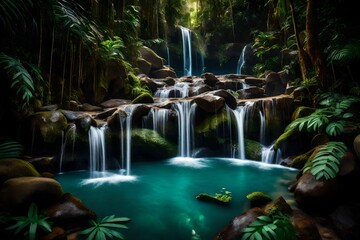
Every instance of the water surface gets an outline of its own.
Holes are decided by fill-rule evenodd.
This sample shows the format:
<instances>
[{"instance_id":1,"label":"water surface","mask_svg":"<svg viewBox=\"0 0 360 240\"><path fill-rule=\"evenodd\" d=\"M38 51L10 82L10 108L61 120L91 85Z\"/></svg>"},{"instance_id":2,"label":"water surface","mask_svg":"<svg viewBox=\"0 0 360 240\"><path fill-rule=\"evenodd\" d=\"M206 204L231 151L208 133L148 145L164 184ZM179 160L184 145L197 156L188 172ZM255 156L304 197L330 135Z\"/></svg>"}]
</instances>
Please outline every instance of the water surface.
<instances>
[{"instance_id":1,"label":"water surface","mask_svg":"<svg viewBox=\"0 0 360 240\"><path fill-rule=\"evenodd\" d=\"M282 196L291 204L293 197L287 190L288 186L294 181L297 170L288 168L245 160L217 158L197 159L185 158L174 158L163 162L141 163L133 163L131 171L134 176L122 176L116 172L96 173L90 173L89 171L69 172L57 175L56 179L62 184L64 190L73 194L79 198L90 208L102 217L112 215L131 218L130 222L126 224L130 229L120 231L130 240L185 240L196 239L209 240L236 216L242 213L250 207L246 195L254 191L262 191L274 198ZM195 198L200 193L207 193L211 195L225 190L232 192L232 201L227 205L220 205L209 202L202 202Z\"/></svg>"}]
</instances>

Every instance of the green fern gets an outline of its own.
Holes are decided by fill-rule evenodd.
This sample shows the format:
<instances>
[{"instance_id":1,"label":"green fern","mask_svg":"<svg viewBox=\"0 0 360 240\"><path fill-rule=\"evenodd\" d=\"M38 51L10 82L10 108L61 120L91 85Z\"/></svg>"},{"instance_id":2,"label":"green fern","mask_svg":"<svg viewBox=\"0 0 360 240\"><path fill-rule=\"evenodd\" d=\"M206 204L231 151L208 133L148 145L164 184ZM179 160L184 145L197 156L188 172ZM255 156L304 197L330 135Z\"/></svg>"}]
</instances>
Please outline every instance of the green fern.
<instances>
[{"instance_id":1,"label":"green fern","mask_svg":"<svg viewBox=\"0 0 360 240\"><path fill-rule=\"evenodd\" d=\"M0 143L0 159L4 158L8 158L15 157L15 158L20 157L24 149L22 145L17 142L13 141L5 141Z\"/></svg>"},{"instance_id":2,"label":"green fern","mask_svg":"<svg viewBox=\"0 0 360 240\"><path fill-rule=\"evenodd\" d=\"M51 227L48 221L46 220L49 218L44 215L38 213L38 209L36 204L32 203L29 208L27 216L23 216L13 217L11 219L16 221L17 222L6 229L9 230L14 230L15 236L24 230L25 230L29 240L35 240L38 232L39 227L40 228L44 231L49 232L51 232Z\"/></svg>"},{"instance_id":3,"label":"green fern","mask_svg":"<svg viewBox=\"0 0 360 240\"><path fill-rule=\"evenodd\" d=\"M349 123L348 121L353 117L353 113L348 111L351 106L355 103L360 101L360 98L353 96L345 96L337 94L329 93L318 95L317 99L321 107L311 114L311 115L299 118L295 120L287 126L286 131L293 129L297 129L300 131L306 131L310 133L315 132L324 132L330 136L337 136L341 134L344 130L345 125Z\"/></svg>"},{"instance_id":4,"label":"green fern","mask_svg":"<svg viewBox=\"0 0 360 240\"><path fill-rule=\"evenodd\" d=\"M10 87L16 91L17 96L19 96L22 107L24 108L29 105L30 100L34 97L35 90L34 86L34 82L32 77L28 71L24 66L19 59L9 56L3 53L0 53L0 66L5 70L9 77L11 82Z\"/></svg>"},{"instance_id":5,"label":"green fern","mask_svg":"<svg viewBox=\"0 0 360 240\"><path fill-rule=\"evenodd\" d=\"M317 153L312 161L305 165L303 172L310 171L310 173L314 175L317 180L324 179L322 178L328 179L335 178L339 171L339 167L341 158L343 157L347 150L346 145L342 142L329 142L322 147L321 147L318 153Z\"/></svg>"},{"instance_id":6,"label":"green fern","mask_svg":"<svg viewBox=\"0 0 360 240\"><path fill-rule=\"evenodd\" d=\"M243 229L243 234L241 240L293 240L297 239L296 236L296 231L290 220L288 216L283 214L280 212L274 215L264 216L259 216L254 222L250 223L247 227Z\"/></svg>"},{"instance_id":7,"label":"green fern","mask_svg":"<svg viewBox=\"0 0 360 240\"><path fill-rule=\"evenodd\" d=\"M96 240L117 239L125 239L125 238L122 234L117 231L119 229L127 229L128 227L122 224L119 223L122 222L127 222L131 220L129 218L121 217L115 217L113 214L112 216L108 216L103 218L102 219L98 218L95 220L90 220L89 222L91 226L81 232L80 231L80 235L85 235L87 236L86 240Z\"/></svg>"}]
</instances>

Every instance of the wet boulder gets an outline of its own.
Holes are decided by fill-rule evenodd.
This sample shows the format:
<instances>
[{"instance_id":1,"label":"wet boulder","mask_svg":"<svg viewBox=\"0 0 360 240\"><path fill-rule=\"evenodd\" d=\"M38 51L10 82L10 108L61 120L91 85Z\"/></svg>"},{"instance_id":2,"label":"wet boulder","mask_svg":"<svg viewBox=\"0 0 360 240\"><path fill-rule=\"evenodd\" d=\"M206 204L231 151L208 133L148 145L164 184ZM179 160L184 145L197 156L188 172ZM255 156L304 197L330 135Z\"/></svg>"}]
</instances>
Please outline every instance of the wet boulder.
<instances>
[{"instance_id":1,"label":"wet boulder","mask_svg":"<svg viewBox=\"0 0 360 240\"><path fill-rule=\"evenodd\" d=\"M270 73L266 76L265 81L266 83L264 87L266 96L275 96L279 95L284 94L286 89L287 83L284 83L282 79L278 73L273 72L271 73Z\"/></svg>"},{"instance_id":2,"label":"wet boulder","mask_svg":"<svg viewBox=\"0 0 360 240\"><path fill-rule=\"evenodd\" d=\"M149 63L151 64L151 70L154 70L163 68L164 64L164 59L162 58L151 49L145 46L142 46L139 50L141 57Z\"/></svg>"},{"instance_id":3,"label":"wet boulder","mask_svg":"<svg viewBox=\"0 0 360 240\"><path fill-rule=\"evenodd\" d=\"M7 212L13 213L20 214L26 213L29 206L32 202L36 203L39 207L46 207L51 205L59 201L64 193L60 184L60 183L55 180L50 178L38 177L20 177L16 178L11 178L4 182L0 190L0 208Z\"/></svg>"},{"instance_id":4,"label":"wet boulder","mask_svg":"<svg viewBox=\"0 0 360 240\"><path fill-rule=\"evenodd\" d=\"M21 159L11 158L3 158L5 159L0 159L0 184L4 182L9 179L19 177L40 177L40 176L39 172L35 169L33 165Z\"/></svg>"},{"instance_id":5,"label":"wet boulder","mask_svg":"<svg viewBox=\"0 0 360 240\"><path fill-rule=\"evenodd\" d=\"M200 95L194 99L195 102L198 106L200 108L206 112L209 113L215 113L219 110L224 107L225 102L224 98L210 94L204 94Z\"/></svg>"},{"instance_id":6,"label":"wet boulder","mask_svg":"<svg viewBox=\"0 0 360 240\"><path fill-rule=\"evenodd\" d=\"M49 216L49 221L53 222L57 226L61 227L65 229L71 229L80 227L84 227L88 226L88 221L96 218L96 214L84 204L81 200L69 193L65 193L58 202L47 208L45 210L46 215Z\"/></svg>"}]
</instances>

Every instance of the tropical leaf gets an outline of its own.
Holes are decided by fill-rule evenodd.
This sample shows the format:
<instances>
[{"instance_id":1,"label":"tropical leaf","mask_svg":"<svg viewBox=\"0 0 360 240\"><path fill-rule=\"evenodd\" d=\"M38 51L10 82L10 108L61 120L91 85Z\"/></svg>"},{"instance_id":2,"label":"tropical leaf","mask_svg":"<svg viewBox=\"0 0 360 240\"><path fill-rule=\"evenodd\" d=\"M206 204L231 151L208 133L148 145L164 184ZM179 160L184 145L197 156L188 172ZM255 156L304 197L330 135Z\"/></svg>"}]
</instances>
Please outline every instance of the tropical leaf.
<instances>
[{"instance_id":1,"label":"tropical leaf","mask_svg":"<svg viewBox=\"0 0 360 240\"><path fill-rule=\"evenodd\" d=\"M127 229L127 226L124 225L120 223L122 223L130 221L130 219L125 217L116 217L113 215L109 216L107 216L101 219L99 218L92 220L89 221L90 227L84 230L79 234L83 235L87 236L86 240L96 240L117 239L125 239L125 238L122 234L117 231L120 229Z\"/></svg>"},{"instance_id":2,"label":"tropical leaf","mask_svg":"<svg viewBox=\"0 0 360 240\"><path fill-rule=\"evenodd\" d=\"M296 240L296 232L288 216L283 214L280 212L274 215L265 216L259 216L254 222L250 223L247 227L242 230L243 234L241 240L270 240L274 239L278 240L282 239L291 240Z\"/></svg>"},{"instance_id":3,"label":"tropical leaf","mask_svg":"<svg viewBox=\"0 0 360 240\"><path fill-rule=\"evenodd\" d=\"M311 162L308 163L304 168L303 172L310 171L310 173L314 175L317 180L323 179L328 179L335 178L339 171L339 167L341 158L343 157L347 150L346 145L342 142L329 142L322 146Z\"/></svg>"},{"instance_id":4,"label":"tropical leaf","mask_svg":"<svg viewBox=\"0 0 360 240\"><path fill-rule=\"evenodd\" d=\"M24 234L28 235L29 240L35 240L38 232L39 227L45 231L47 232L51 232L51 227L49 223L50 222L47 222L48 217L44 215L38 213L38 209L36 204L35 203L31 203L29 207L27 216L20 216L9 218L17 222L5 229L9 230L13 230L15 234L16 235L23 231L23 230L27 229L27 230Z\"/></svg>"},{"instance_id":5,"label":"tropical leaf","mask_svg":"<svg viewBox=\"0 0 360 240\"><path fill-rule=\"evenodd\" d=\"M16 158L21 156L24 149L22 145L19 143L15 141L5 141L0 143L0 159L3 158L9 158L13 157Z\"/></svg>"}]
</instances>

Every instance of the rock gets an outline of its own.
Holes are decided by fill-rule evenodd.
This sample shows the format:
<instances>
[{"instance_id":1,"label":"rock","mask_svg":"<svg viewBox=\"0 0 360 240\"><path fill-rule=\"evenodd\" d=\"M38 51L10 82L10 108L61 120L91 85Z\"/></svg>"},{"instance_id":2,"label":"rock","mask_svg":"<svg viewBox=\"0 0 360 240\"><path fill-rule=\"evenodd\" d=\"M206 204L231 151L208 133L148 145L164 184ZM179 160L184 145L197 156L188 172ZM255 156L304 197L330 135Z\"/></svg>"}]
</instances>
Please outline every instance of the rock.
<instances>
[{"instance_id":1,"label":"rock","mask_svg":"<svg viewBox=\"0 0 360 240\"><path fill-rule=\"evenodd\" d=\"M245 139L245 153L246 159L256 160L257 161L261 161L262 156L263 146L258 142L253 140L247 139Z\"/></svg>"},{"instance_id":2,"label":"rock","mask_svg":"<svg viewBox=\"0 0 360 240\"><path fill-rule=\"evenodd\" d=\"M208 85L198 85L200 86L195 86L190 88L189 91L189 96L192 97L190 96L195 96L208 92L212 90Z\"/></svg>"},{"instance_id":3,"label":"rock","mask_svg":"<svg viewBox=\"0 0 360 240\"><path fill-rule=\"evenodd\" d=\"M236 109L237 105L237 103L236 99L232 94L225 90L216 90L211 92L214 96L218 96L224 98L225 102L228 107L232 109Z\"/></svg>"},{"instance_id":4,"label":"rock","mask_svg":"<svg viewBox=\"0 0 360 240\"><path fill-rule=\"evenodd\" d=\"M204 82L206 84L210 86L210 87L214 87L219 81L219 79L212 73L204 73L200 76L205 79Z\"/></svg>"},{"instance_id":5,"label":"rock","mask_svg":"<svg viewBox=\"0 0 360 240\"><path fill-rule=\"evenodd\" d=\"M215 84L214 89L221 89L228 90L237 91L243 88L242 82L237 80L224 80Z\"/></svg>"},{"instance_id":6,"label":"rock","mask_svg":"<svg viewBox=\"0 0 360 240\"><path fill-rule=\"evenodd\" d=\"M53 173L54 171L55 161L54 157L37 157L35 158L31 158L26 161L30 163L35 167L35 168L38 172L43 174L45 172Z\"/></svg>"},{"instance_id":7,"label":"rock","mask_svg":"<svg viewBox=\"0 0 360 240\"><path fill-rule=\"evenodd\" d=\"M154 101L152 97L149 93L143 93L141 94L135 98L132 102L132 104L145 103L154 103Z\"/></svg>"},{"instance_id":8,"label":"rock","mask_svg":"<svg viewBox=\"0 0 360 240\"><path fill-rule=\"evenodd\" d=\"M78 111L79 109L80 102L79 104L78 102L73 100L68 100L70 101L66 101L65 104L64 108L71 111Z\"/></svg>"},{"instance_id":9,"label":"rock","mask_svg":"<svg viewBox=\"0 0 360 240\"><path fill-rule=\"evenodd\" d=\"M224 106L225 102L224 98L210 94L202 94L204 95L200 95L194 99L194 100L198 106L200 108L206 112L209 113L215 113Z\"/></svg>"},{"instance_id":10,"label":"rock","mask_svg":"<svg viewBox=\"0 0 360 240\"><path fill-rule=\"evenodd\" d=\"M268 96L275 96L280 95L285 93L286 87L286 83L284 84L280 76L280 74L272 72L267 75L265 80L266 82L264 89L265 89L265 95Z\"/></svg>"},{"instance_id":11,"label":"rock","mask_svg":"<svg viewBox=\"0 0 360 240\"><path fill-rule=\"evenodd\" d=\"M117 111L117 108L111 108L109 109L108 109L100 113L95 115L94 118L95 119L105 119L109 117L115 112Z\"/></svg>"},{"instance_id":12,"label":"rock","mask_svg":"<svg viewBox=\"0 0 360 240\"><path fill-rule=\"evenodd\" d=\"M212 202L220 204L226 204L230 202L232 198L230 195L224 194L215 194L215 196L212 196L206 193L201 193L197 195L196 198L197 199L201 201L208 202Z\"/></svg>"},{"instance_id":13,"label":"rock","mask_svg":"<svg viewBox=\"0 0 360 240\"><path fill-rule=\"evenodd\" d=\"M262 192L252 192L245 197L250 200L250 204L251 208L256 207L261 207L268 203L272 201L272 198L266 194Z\"/></svg>"},{"instance_id":14,"label":"rock","mask_svg":"<svg viewBox=\"0 0 360 240\"><path fill-rule=\"evenodd\" d=\"M265 93L264 89L258 87L252 86L251 87L244 89L238 90L237 93L239 94L238 98L241 99L247 99L260 98L265 97Z\"/></svg>"},{"instance_id":15,"label":"rock","mask_svg":"<svg viewBox=\"0 0 360 240\"><path fill-rule=\"evenodd\" d=\"M176 82L173 77L167 77L164 79L164 83L166 83L166 85L171 86L175 85Z\"/></svg>"},{"instance_id":16,"label":"rock","mask_svg":"<svg viewBox=\"0 0 360 240\"><path fill-rule=\"evenodd\" d=\"M357 158L360 159L360 134L356 136L353 142L353 145Z\"/></svg>"},{"instance_id":17,"label":"rock","mask_svg":"<svg viewBox=\"0 0 360 240\"><path fill-rule=\"evenodd\" d=\"M26 161L20 159L12 158L3 158L5 159L0 159L0 185L7 180L12 178L23 177L40 177L40 175L38 171L34 168L34 166Z\"/></svg>"},{"instance_id":18,"label":"rock","mask_svg":"<svg viewBox=\"0 0 360 240\"><path fill-rule=\"evenodd\" d=\"M79 108L81 111L94 112L99 111L103 111L103 108L101 107L92 105L88 103L85 103L81 105L80 104Z\"/></svg>"},{"instance_id":19,"label":"rock","mask_svg":"<svg viewBox=\"0 0 360 240\"><path fill-rule=\"evenodd\" d=\"M76 119L75 123L77 127L77 129L86 133L88 132L91 126L95 126L97 125L94 119L88 114L85 114Z\"/></svg>"},{"instance_id":20,"label":"rock","mask_svg":"<svg viewBox=\"0 0 360 240\"><path fill-rule=\"evenodd\" d=\"M297 185L294 192L295 199L299 206L305 209L312 210L316 212L331 211L332 208L338 204L340 196L339 197L340 186L339 182L337 178L333 179L325 180L316 180L314 176L307 170L299 179Z\"/></svg>"},{"instance_id":21,"label":"rock","mask_svg":"<svg viewBox=\"0 0 360 240\"><path fill-rule=\"evenodd\" d=\"M155 78L165 78L169 77L176 78L176 74L174 70L168 67L166 67L150 72L150 77Z\"/></svg>"},{"instance_id":22,"label":"rock","mask_svg":"<svg viewBox=\"0 0 360 240\"><path fill-rule=\"evenodd\" d=\"M96 214L86 206L84 204L81 200L69 193L65 193L59 201L59 202L51 206L45 210L47 216L49 216L49 220L57 226L59 226L65 229L72 229L82 227L88 227L88 221L96 218Z\"/></svg>"},{"instance_id":23,"label":"rock","mask_svg":"<svg viewBox=\"0 0 360 240\"><path fill-rule=\"evenodd\" d=\"M36 203L40 207L47 207L59 201L64 193L61 187L60 183L53 179L40 177L20 177L16 178L11 178L4 182L0 190L0 208L7 212L18 214L23 214L27 213L28 207L32 202Z\"/></svg>"},{"instance_id":24,"label":"rock","mask_svg":"<svg viewBox=\"0 0 360 240\"><path fill-rule=\"evenodd\" d=\"M160 88L166 87L165 86L166 84L164 82L155 80L153 79L149 79L145 80L142 81L145 81L146 86L153 92L155 92Z\"/></svg>"},{"instance_id":25,"label":"rock","mask_svg":"<svg viewBox=\"0 0 360 240\"><path fill-rule=\"evenodd\" d=\"M32 148L31 150L33 155L37 154L42 155L52 154L57 151L56 147L60 146L63 133L68 127L68 123L66 118L61 111L52 111L50 112L38 112L29 116L25 121L25 126L21 129L24 131L21 135L25 138L24 142L31 144Z\"/></svg>"},{"instance_id":26,"label":"rock","mask_svg":"<svg viewBox=\"0 0 360 240\"><path fill-rule=\"evenodd\" d=\"M340 162L339 170L340 168L338 175L340 176L344 176L349 175L352 173L353 173L358 170L357 162L353 153L348 151L348 153L347 151L341 159Z\"/></svg>"},{"instance_id":27,"label":"rock","mask_svg":"<svg viewBox=\"0 0 360 240\"><path fill-rule=\"evenodd\" d=\"M147 61L143 58L139 58L137 61L137 66L139 70L139 72L148 76L150 72L152 65L151 63Z\"/></svg>"},{"instance_id":28,"label":"rock","mask_svg":"<svg viewBox=\"0 0 360 240\"><path fill-rule=\"evenodd\" d=\"M300 210L295 210L292 215L291 217L291 221L296 230L298 238L298 239L309 240L322 240L322 238L317 228L315 220L309 215Z\"/></svg>"},{"instance_id":29,"label":"rock","mask_svg":"<svg viewBox=\"0 0 360 240\"><path fill-rule=\"evenodd\" d=\"M316 109L308 107L303 106L299 106L301 107L296 108L293 113L291 119L291 121L293 121L299 118L311 115Z\"/></svg>"},{"instance_id":30,"label":"rock","mask_svg":"<svg viewBox=\"0 0 360 240\"><path fill-rule=\"evenodd\" d=\"M265 215L267 215L276 214L280 212L284 214L288 214L288 215L292 214L292 209L288 204L285 199L281 196L269 203L264 207L264 211Z\"/></svg>"},{"instance_id":31,"label":"rock","mask_svg":"<svg viewBox=\"0 0 360 240\"><path fill-rule=\"evenodd\" d=\"M247 76L244 80L244 83L250 86L262 87L266 82L264 78L248 77Z\"/></svg>"},{"instance_id":32,"label":"rock","mask_svg":"<svg viewBox=\"0 0 360 240\"><path fill-rule=\"evenodd\" d=\"M164 64L164 60L151 49L145 46L142 46L139 50L141 57L145 60L151 64L151 70L154 70L163 68Z\"/></svg>"},{"instance_id":33,"label":"rock","mask_svg":"<svg viewBox=\"0 0 360 240\"><path fill-rule=\"evenodd\" d=\"M121 109L117 109L107 120L107 124L110 129L115 130L115 129L119 130L121 128L120 123L121 125L121 120L127 117L128 116L126 112L125 111Z\"/></svg>"},{"instance_id":34,"label":"rock","mask_svg":"<svg viewBox=\"0 0 360 240\"><path fill-rule=\"evenodd\" d=\"M144 128L140 129L132 129L131 135L132 145L132 155L134 158L139 157L142 159L154 159L158 160L172 157L176 156L177 152L177 148L170 143L165 139L159 135L156 131L151 130L149 129ZM141 151L138 150L141 149Z\"/></svg>"},{"instance_id":35,"label":"rock","mask_svg":"<svg viewBox=\"0 0 360 240\"><path fill-rule=\"evenodd\" d=\"M351 240L356 240L360 239L360 204L358 203L349 203L351 204L346 204L338 206L330 215L332 222L335 227L335 228L340 234L342 238L342 239Z\"/></svg>"},{"instance_id":36,"label":"rock","mask_svg":"<svg viewBox=\"0 0 360 240\"><path fill-rule=\"evenodd\" d=\"M125 99L111 99L109 100L108 100L104 102L102 102L99 106L103 108L111 108L118 107L124 105L130 104L131 102L131 100Z\"/></svg>"},{"instance_id":37,"label":"rock","mask_svg":"<svg viewBox=\"0 0 360 240\"><path fill-rule=\"evenodd\" d=\"M260 208L252 208L247 211L239 216L235 217L230 223L230 224L224 227L213 239L214 240L230 240L241 239L242 234L242 230L246 227L252 222L256 220L257 218L258 217L264 214L263 210Z\"/></svg>"}]
</instances>

